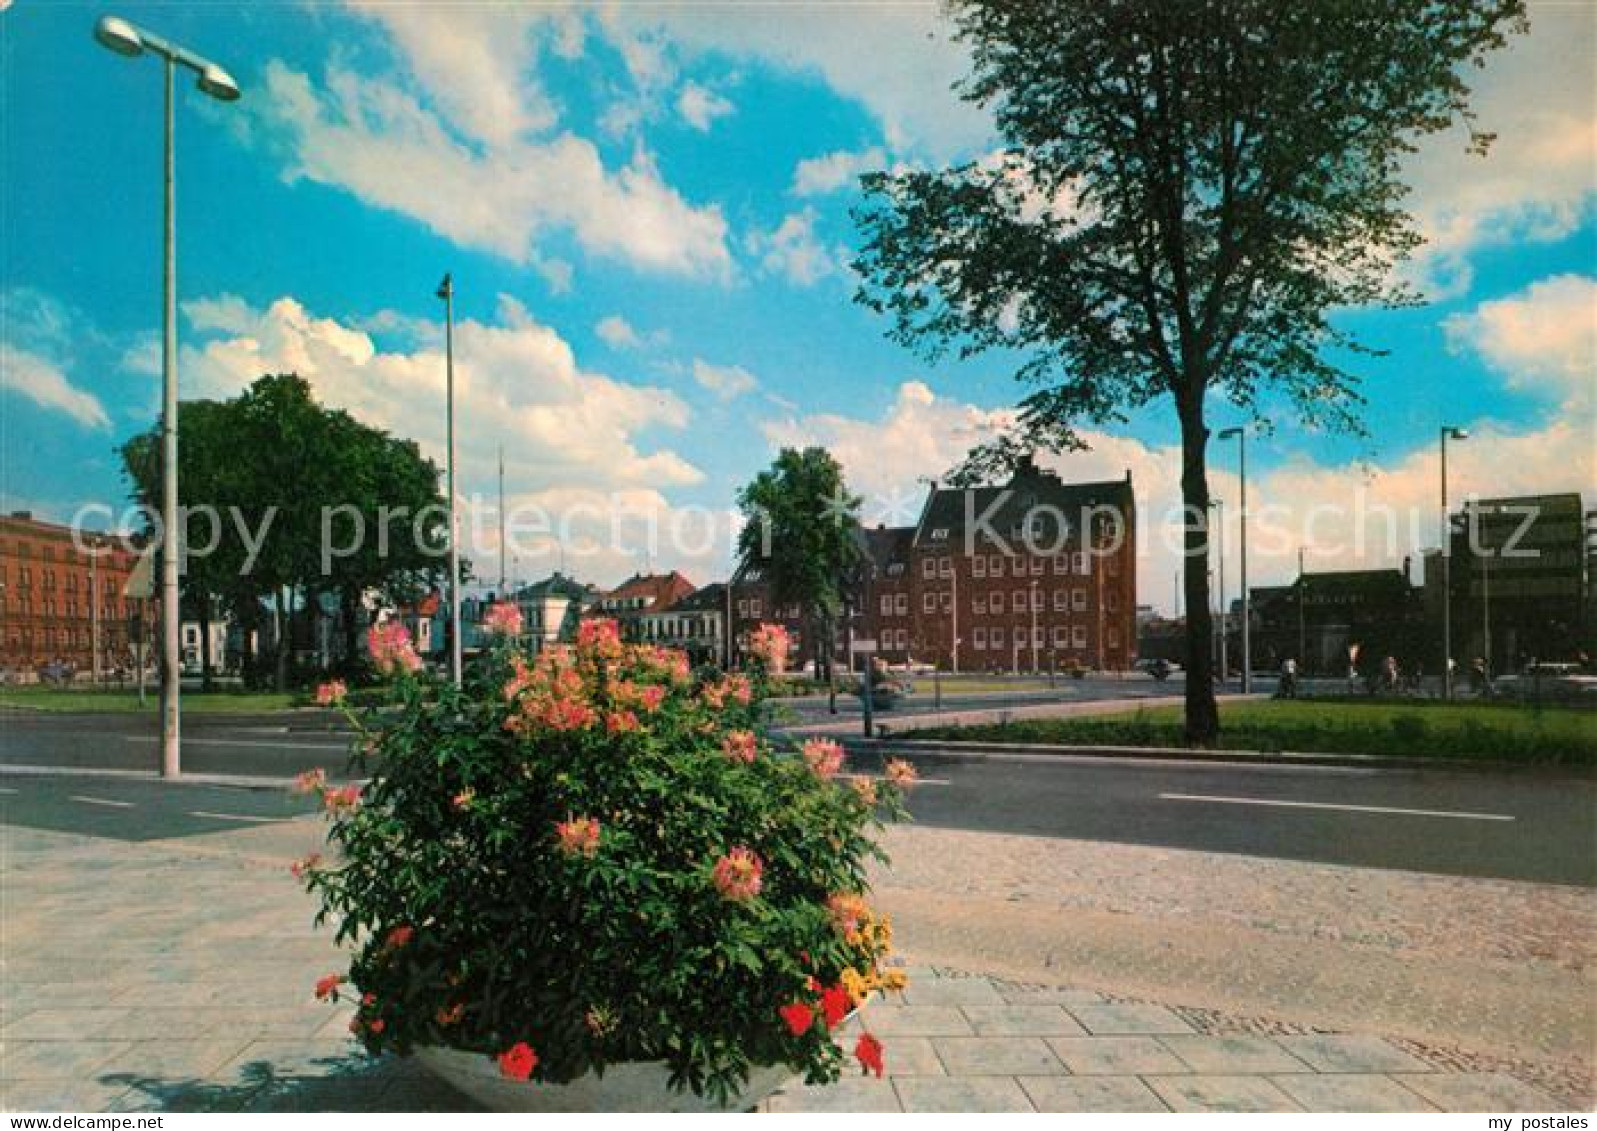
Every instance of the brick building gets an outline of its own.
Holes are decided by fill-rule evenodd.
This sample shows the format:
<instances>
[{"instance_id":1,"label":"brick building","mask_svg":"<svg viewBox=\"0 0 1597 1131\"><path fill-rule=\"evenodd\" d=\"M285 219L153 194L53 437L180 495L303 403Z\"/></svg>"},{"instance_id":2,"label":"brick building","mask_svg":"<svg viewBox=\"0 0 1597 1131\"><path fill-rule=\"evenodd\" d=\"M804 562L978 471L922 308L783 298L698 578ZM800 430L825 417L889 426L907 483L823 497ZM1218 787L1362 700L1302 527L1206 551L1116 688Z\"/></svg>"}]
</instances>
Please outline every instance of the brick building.
<instances>
[{"instance_id":1,"label":"brick building","mask_svg":"<svg viewBox=\"0 0 1597 1131\"><path fill-rule=\"evenodd\" d=\"M950 671L1043 671L1072 664L1105 669L1128 668L1136 658L1135 507L1130 479L1070 484L1028 463L1007 484L964 489L933 488L915 526L864 530L866 563L854 601L853 633L877 641L878 655L889 664L929 663ZM734 576L734 628L740 641L761 622L781 623L794 635L796 656L808 659L798 608L775 609L759 569L741 570ZM836 654L841 658L848 625L840 623Z\"/></svg>"},{"instance_id":2,"label":"brick building","mask_svg":"<svg viewBox=\"0 0 1597 1131\"><path fill-rule=\"evenodd\" d=\"M136 602L124 594L139 555L135 547L124 537L74 530L70 527L36 520L25 510L0 517L0 670L29 679L47 665L62 664L83 676L94 673L97 641L100 671L107 677L136 669L131 630L134 617L142 617L146 630L155 620L154 601Z\"/></svg>"}]
</instances>

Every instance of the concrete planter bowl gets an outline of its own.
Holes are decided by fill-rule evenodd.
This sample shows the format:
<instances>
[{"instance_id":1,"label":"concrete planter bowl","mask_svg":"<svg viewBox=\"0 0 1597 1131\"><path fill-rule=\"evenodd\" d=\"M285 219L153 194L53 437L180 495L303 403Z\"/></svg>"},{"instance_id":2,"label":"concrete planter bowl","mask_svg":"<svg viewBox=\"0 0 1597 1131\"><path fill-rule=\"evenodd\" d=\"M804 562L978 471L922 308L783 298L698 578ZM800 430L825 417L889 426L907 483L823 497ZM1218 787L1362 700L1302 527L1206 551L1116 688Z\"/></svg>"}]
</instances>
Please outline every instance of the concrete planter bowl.
<instances>
[{"instance_id":1,"label":"concrete planter bowl","mask_svg":"<svg viewBox=\"0 0 1597 1131\"><path fill-rule=\"evenodd\" d=\"M670 1071L663 1062L629 1062L608 1066L601 1077L592 1071L566 1084L555 1085L509 1079L502 1075L494 1059L482 1053L434 1047L418 1048L414 1056L430 1072L489 1109L496 1112L644 1112L699 1113L748 1111L793 1079L796 1072L785 1064L752 1068L747 1085L723 1107L687 1091L677 1091L669 1086Z\"/></svg>"}]
</instances>

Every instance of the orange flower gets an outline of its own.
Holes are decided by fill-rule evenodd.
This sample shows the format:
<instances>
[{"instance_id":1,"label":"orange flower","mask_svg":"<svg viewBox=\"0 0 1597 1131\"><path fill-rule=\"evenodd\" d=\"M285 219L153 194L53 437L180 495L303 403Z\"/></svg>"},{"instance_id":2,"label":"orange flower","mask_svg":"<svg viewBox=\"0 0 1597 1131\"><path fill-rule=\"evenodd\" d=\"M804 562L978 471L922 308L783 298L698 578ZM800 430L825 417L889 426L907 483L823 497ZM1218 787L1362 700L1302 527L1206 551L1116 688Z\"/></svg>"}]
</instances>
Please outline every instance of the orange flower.
<instances>
[{"instance_id":1,"label":"orange flower","mask_svg":"<svg viewBox=\"0 0 1597 1131\"><path fill-rule=\"evenodd\" d=\"M327 777L325 768L317 768L302 772L295 777L291 789L295 794L308 794L320 792L325 788Z\"/></svg>"},{"instance_id":2,"label":"orange flower","mask_svg":"<svg viewBox=\"0 0 1597 1131\"><path fill-rule=\"evenodd\" d=\"M916 784L919 780L917 772L913 765L902 759L893 758L886 761L884 769L887 779L896 786L906 789Z\"/></svg>"},{"instance_id":3,"label":"orange flower","mask_svg":"<svg viewBox=\"0 0 1597 1131\"><path fill-rule=\"evenodd\" d=\"M317 1000L337 1000L338 986L345 981L343 976L336 974L330 974L320 979L315 983L314 992Z\"/></svg>"},{"instance_id":4,"label":"orange flower","mask_svg":"<svg viewBox=\"0 0 1597 1131\"><path fill-rule=\"evenodd\" d=\"M606 715L606 731L610 734L630 733L639 730L640 724L637 716L632 710L619 710L610 712Z\"/></svg>"},{"instance_id":5,"label":"orange flower","mask_svg":"<svg viewBox=\"0 0 1597 1131\"><path fill-rule=\"evenodd\" d=\"M334 679L319 685L315 693L315 700L318 705L324 706L337 706L342 704L347 696L347 685L341 680Z\"/></svg>"},{"instance_id":6,"label":"orange flower","mask_svg":"<svg viewBox=\"0 0 1597 1131\"><path fill-rule=\"evenodd\" d=\"M836 775L843 763L844 757L843 747L835 741L823 738L814 738L805 742L800 750L807 765L821 778L828 779Z\"/></svg>"},{"instance_id":7,"label":"orange flower","mask_svg":"<svg viewBox=\"0 0 1597 1131\"><path fill-rule=\"evenodd\" d=\"M867 806L872 807L876 805L878 800L876 784L868 778L862 777L851 778L850 784L859 800Z\"/></svg>"},{"instance_id":8,"label":"orange flower","mask_svg":"<svg viewBox=\"0 0 1597 1131\"><path fill-rule=\"evenodd\" d=\"M751 731L743 730L736 730L728 733L723 740L723 752L730 760L750 765L755 761L757 748L755 735Z\"/></svg>"},{"instance_id":9,"label":"orange flower","mask_svg":"<svg viewBox=\"0 0 1597 1131\"><path fill-rule=\"evenodd\" d=\"M436 1015L437 1024L441 1027L446 1028L454 1026L462 1020L465 1008L464 1004L457 1002L447 1008L440 1008Z\"/></svg>"},{"instance_id":10,"label":"orange flower","mask_svg":"<svg viewBox=\"0 0 1597 1131\"><path fill-rule=\"evenodd\" d=\"M303 879L317 868L322 860L321 854L313 852L305 858L294 861L290 867L291 873L295 879Z\"/></svg>"},{"instance_id":11,"label":"orange flower","mask_svg":"<svg viewBox=\"0 0 1597 1131\"><path fill-rule=\"evenodd\" d=\"M533 1049L525 1042L518 1042L498 1055L497 1060L501 1074L512 1079L526 1081L540 1061Z\"/></svg>"},{"instance_id":12,"label":"orange flower","mask_svg":"<svg viewBox=\"0 0 1597 1131\"><path fill-rule=\"evenodd\" d=\"M324 809L329 813L336 815L352 810L359 805L361 794L361 786L351 784L326 791L323 796Z\"/></svg>"},{"instance_id":13,"label":"orange flower","mask_svg":"<svg viewBox=\"0 0 1597 1131\"><path fill-rule=\"evenodd\" d=\"M599 820L589 817L574 817L556 824L556 834L560 851L569 856L577 856L592 857L600 847L601 827Z\"/></svg>"}]
</instances>

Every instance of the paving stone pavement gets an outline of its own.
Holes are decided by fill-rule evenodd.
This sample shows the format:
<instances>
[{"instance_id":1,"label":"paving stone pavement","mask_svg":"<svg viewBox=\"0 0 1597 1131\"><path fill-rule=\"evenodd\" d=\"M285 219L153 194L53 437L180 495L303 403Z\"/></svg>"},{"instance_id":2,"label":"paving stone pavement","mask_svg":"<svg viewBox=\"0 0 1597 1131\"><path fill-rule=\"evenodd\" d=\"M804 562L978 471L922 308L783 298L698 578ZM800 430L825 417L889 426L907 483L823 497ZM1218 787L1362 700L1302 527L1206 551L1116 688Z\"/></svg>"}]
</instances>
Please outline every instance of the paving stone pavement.
<instances>
[{"instance_id":1,"label":"paving stone pavement","mask_svg":"<svg viewBox=\"0 0 1597 1131\"><path fill-rule=\"evenodd\" d=\"M6 821L0 829L0 1109L11 1111L472 1111L471 1103L406 1060L366 1058L347 1037L348 1007L315 1003L309 989L317 976L342 966L328 932L312 929L312 905L285 873L287 861L319 845L322 825L298 818L180 837L94 837ZM1100 988L1018 984L915 966L906 995L872 1004L861 1019L886 1045L887 1074L880 1079L851 1075L832 1087L791 1087L765 1104L770 1111L1558 1110L1569 1103L1506 1073L1462 1071L1373 1033L1218 1031L1178 1003L1118 999Z\"/></svg>"}]
</instances>

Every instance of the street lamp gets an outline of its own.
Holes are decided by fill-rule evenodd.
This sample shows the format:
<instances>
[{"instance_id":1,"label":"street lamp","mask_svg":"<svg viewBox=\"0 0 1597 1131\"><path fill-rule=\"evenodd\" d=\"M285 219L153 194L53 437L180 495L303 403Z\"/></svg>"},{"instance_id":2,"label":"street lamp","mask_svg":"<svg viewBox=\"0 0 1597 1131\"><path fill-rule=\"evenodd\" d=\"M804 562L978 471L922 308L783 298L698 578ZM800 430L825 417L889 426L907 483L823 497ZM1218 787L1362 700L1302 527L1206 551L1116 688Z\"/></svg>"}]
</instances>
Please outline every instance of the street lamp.
<instances>
[{"instance_id":1,"label":"street lamp","mask_svg":"<svg viewBox=\"0 0 1597 1131\"><path fill-rule=\"evenodd\" d=\"M453 336L453 287L451 274L446 273L436 293L445 303L446 325L446 472L448 499L449 546L448 561L449 583L450 670L452 683L459 689L462 681L462 626L460 616L458 529L456 513Z\"/></svg>"},{"instance_id":2,"label":"street lamp","mask_svg":"<svg viewBox=\"0 0 1597 1131\"><path fill-rule=\"evenodd\" d=\"M1218 645L1219 655L1220 685L1223 687L1228 677L1228 648L1227 637L1228 615L1226 604L1224 503L1220 498L1210 501L1210 508L1217 512L1216 523L1219 529L1218 550L1218 579L1219 635Z\"/></svg>"},{"instance_id":3,"label":"street lamp","mask_svg":"<svg viewBox=\"0 0 1597 1131\"><path fill-rule=\"evenodd\" d=\"M225 103L239 99L241 90L221 66L117 17L104 17L95 25L94 38L110 50L125 57L135 57L147 51L159 57L164 63L164 204L162 422L161 584L162 648L162 777L173 778L181 776L180 642L178 492L178 387L176 365L176 279L174 121L174 76L179 65L196 72L200 91Z\"/></svg>"},{"instance_id":4,"label":"street lamp","mask_svg":"<svg viewBox=\"0 0 1597 1131\"><path fill-rule=\"evenodd\" d=\"M1247 528L1246 429L1240 426L1225 429L1218 433L1218 439L1236 439L1238 443L1239 471L1239 482L1240 585L1242 606L1242 692L1246 694L1252 691L1250 594L1248 589Z\"/></svg>"},{"instance_id":5,"label":"street lamp","mask_svg":"<svg viewBox=\"0 0 1597 1131\"><path fill-rule=\"evenodd\" d=\"M1440 429L1440 491L1442 524L1441 531L1442 546L1441 553L1442 578L1443 650L1442 664L1443 678L1443 698L1451 699L1453 691L1453 681L1451 635L1451 583L1450 579L1451 527L1448 512L1447 448L1449 439L1461 442L1470 436L1466 429L1444 425Z\"/></svg>"}]
</instances>

